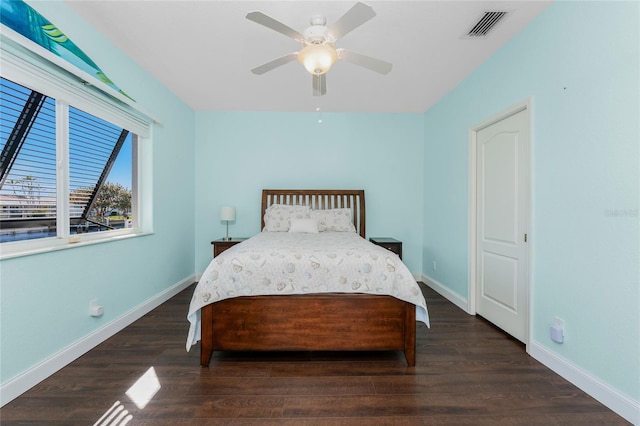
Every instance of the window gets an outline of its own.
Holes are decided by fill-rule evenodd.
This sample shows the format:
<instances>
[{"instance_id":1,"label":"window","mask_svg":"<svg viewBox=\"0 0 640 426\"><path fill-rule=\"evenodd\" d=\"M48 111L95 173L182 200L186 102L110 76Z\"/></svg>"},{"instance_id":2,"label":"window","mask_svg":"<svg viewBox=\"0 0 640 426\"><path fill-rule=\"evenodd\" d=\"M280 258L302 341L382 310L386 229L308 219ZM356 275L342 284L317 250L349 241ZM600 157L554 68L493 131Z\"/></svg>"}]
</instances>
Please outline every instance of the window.
<instances>
[{"instance_id":1,"label":"window","mask_svg":"<svg viewBox=\"0 0 640 426\"><path fill-rule=\"evenodd\" d=\"M53 100L2 78L0 84L0 142L2 150L0 157L0 242L14 241L20 239L48 236L47 228L55 230L56 200L56 152L55 129L55 105ZM55 221L49 227L41 226L52 219Z\"/></svg>"},{"instance_id":2,"label":"window","mask_svg":"<svg viewBox=\"0 0 640 426\"><path fill-rule=\"evenodd\" d=\"M132 227L135 219L131 206L132 195L132 146L136 136L124 129L72 106L58 105L57 101L40 93L2 78L0 82L0 201L0 243L97 232ZM60 162L69 166L61 176L68 175L68 182L60 182L56 168L58 151L66 151L59 148L56 139L56 127L64 128L61 134L68 135L68 139L59 142L61 146L68 145L68 159L60 158ZM69 188L63 200L58 200L57 193L61 185ZM58 224L67 222L70 229L58 230ZM68 211L68 219L58 221L58 215Z\"/></svg>"},{"instance_id":3,"label":"window","mask_svg":"<svg viewBox=\"0 0 640 426\"><path fill-rule=\"evenodd\" d=\"M69 190L71 233L96 232L107 230L131 227L134 214L131 209L132 191L132 180L131 145L135 135L126 130L72 107L69 107Z\"/></svg>"},{"instance_id":4,"label":"window","mask_svg":"<svg viewBox=\"0 0 640 426\"><path fill-rule=\"evenodd\" d=\"M132 113L130 107L41 58L22 52L3 40L1 44L3 59L0 81L0 254L2 258L67 247L72 244L100 241L151 231L150 201L150 188L145 192L140 180L149 179L150 173L138 165L150 163L150 148L142 148L150 138L152 120L145 115Z\"/></svg>"}]
</instances>

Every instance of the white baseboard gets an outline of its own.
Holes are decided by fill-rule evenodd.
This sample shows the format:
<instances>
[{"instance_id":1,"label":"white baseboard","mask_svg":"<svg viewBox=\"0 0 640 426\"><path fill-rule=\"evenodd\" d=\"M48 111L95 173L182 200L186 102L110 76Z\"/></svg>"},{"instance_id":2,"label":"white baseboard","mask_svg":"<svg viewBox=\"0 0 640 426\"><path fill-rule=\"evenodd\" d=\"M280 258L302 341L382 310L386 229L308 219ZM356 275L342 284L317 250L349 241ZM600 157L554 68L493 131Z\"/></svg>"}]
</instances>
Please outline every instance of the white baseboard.
<instances>
[{"instance_id":1,"label":"white baseboard","mask_svg":"<svg viewBox=\"0 0 640 426\"><path fill-rule=\"evenodd\" d=\"M532 357L588 394L628 421L637 426L640 425L640 402L636 401L613 388L599 379L551 351L539 343L534 341L529 344L529 352Z\"/></svg>"},{"instance_id":2,"label":"white baseboard","mask_svg":"<svg viewBox=\"0 0 640 426\"><path fill-rule=\"evenodd\" d=\"M128 312L106 324L102 327L87 335L71 345L43 360L34 366L4 383L0 387L0 407L3 406L87 352L171 298L195 282L195 274L184 279L139 305Z\"/></svg>"},{"instance_id":3,"label":"white baseboard","mask_svg":"<svg viewBox=\"0 0 640 426\"><path fill-rule=\"evenodd\" d=\"M455 305L464 311L468 313L468 300L462 297L456 293L452 291L447 287L436 281L430 278L425 275L421 275L419 281L423 282L432 289L447 299Z\"/></svg>"}]
</instances>

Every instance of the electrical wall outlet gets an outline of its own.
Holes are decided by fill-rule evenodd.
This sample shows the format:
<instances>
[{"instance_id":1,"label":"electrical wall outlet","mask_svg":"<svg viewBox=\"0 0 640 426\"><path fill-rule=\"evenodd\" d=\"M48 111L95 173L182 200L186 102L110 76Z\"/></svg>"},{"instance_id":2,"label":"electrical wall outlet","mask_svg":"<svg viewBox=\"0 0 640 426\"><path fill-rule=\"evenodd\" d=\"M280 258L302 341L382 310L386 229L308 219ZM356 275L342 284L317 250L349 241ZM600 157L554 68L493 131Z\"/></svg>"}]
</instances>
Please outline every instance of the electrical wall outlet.
<instances>
[{"instance_id":1,"label":"electrical wall outlet","mask_svg":"<svg viewBox=\"0 0 640 426\"><path fill-rule=\"evenodd\" d=\"M437 263L434 259L433 264L433 266L432 267L435 272L437 269Z\"/></svg>"},{"instance_id":2,"label":"electrical wall outlet","mask_svg":"<svg viewBox=\"0 0 640 426\"><path fill-rule=\"evenodd\" d=\"M103 315L104 313L104 308L98 304L97 300L92 300L90 303L90 316L95 317L99 317Z\"/></svg>"},{"instance_id":3,"label":"electrical wall outlet","mask_svg":"<svg viewBox=\"0 0 640 426\"><path fill-rule=\"evenodd\" d=\"M551 340L557 343L564 343L564 324L565 326L564 320L558 317L554 317L554 321L552 326L550 328L550 336Z\"/></svg>"}]
</instances>

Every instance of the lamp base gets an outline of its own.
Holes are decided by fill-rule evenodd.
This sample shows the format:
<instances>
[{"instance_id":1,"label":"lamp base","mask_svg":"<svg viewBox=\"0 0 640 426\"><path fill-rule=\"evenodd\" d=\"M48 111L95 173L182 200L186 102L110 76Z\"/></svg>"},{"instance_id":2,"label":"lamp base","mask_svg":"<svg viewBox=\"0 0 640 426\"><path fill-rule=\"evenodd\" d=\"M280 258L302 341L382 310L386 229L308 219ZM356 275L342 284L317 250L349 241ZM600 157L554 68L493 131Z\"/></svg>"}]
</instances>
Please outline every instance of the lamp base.
<instances>
[{"instance_id":1,"label":"lamp base","mask_svg":"<svg viewBox=\"0 0 640 426\"><path fill-rule=\"evenodd\" d=\"M229 236L229 230L228 223L229 225L229 220L226 220L226 237L223 237L222 240L225 241L229 241L232 239Z\"/></svg>"}]
</instances>

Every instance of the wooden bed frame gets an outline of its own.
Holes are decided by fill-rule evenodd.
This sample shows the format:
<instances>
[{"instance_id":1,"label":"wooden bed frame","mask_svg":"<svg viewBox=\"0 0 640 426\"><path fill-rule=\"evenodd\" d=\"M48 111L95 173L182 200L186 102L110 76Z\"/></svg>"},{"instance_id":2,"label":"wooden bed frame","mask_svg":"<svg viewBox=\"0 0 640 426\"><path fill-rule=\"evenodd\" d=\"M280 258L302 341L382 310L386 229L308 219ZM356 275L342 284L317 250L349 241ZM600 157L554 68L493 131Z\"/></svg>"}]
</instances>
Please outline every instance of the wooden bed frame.
<instances>
[{"instance_id":1,"label":"wooden bed frame","mask_svg":"<svg viewBox=\"0 0 640 426\"><path fill-rule=\"evenodd\" d=\"M389 296L358 294L330 294L255 296L246 296L228 299L204 306L201 310L201 366L208 366L214 350L233 351L404 351L408 366L415 366L416 305ZM261 230L264 228L264 212L270 204L308 205L315 209L352 208L354 226L361 236L365 238L365 203L363 190L265 190L262 194Z\"/></svg>"}]
</instances>

